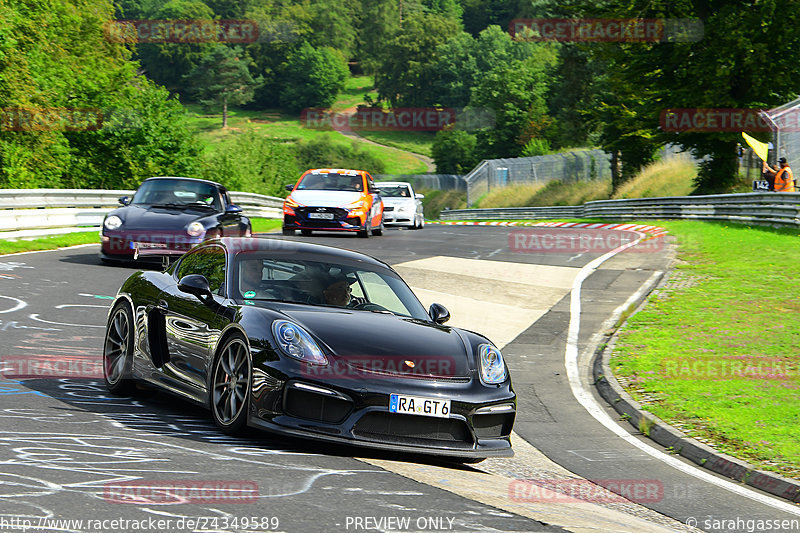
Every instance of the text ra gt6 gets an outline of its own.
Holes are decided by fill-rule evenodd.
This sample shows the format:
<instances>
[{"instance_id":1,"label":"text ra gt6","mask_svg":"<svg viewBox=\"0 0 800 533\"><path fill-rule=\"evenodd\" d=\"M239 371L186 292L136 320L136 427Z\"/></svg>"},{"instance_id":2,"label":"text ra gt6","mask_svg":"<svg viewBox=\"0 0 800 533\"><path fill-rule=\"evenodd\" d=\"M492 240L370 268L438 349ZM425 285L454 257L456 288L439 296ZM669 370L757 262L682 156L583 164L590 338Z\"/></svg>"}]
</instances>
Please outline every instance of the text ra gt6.
<instances>
[{"instance_id":1,"label":"text ra gt6","mask_svg":"<svg viewBox=\"0 0 800 533\"><path fill-rule=\"evenodd\" d=\"M444 325L450 314L438 303L426 310L397 273L388 265L364 254L309 243L265 238L223 238L198 245L163 272L138 271L123 283L110 311L104 345L105 384L112 393L129 393L137 380L210 408L212 419L222 431L233 434L248 425L278 433L324 441L409 452L442 455L464 461L478 461L485 457L513 455L509 438L516 414L516 396L501 352L483 335Z\"/></svg>"}]
</instances>

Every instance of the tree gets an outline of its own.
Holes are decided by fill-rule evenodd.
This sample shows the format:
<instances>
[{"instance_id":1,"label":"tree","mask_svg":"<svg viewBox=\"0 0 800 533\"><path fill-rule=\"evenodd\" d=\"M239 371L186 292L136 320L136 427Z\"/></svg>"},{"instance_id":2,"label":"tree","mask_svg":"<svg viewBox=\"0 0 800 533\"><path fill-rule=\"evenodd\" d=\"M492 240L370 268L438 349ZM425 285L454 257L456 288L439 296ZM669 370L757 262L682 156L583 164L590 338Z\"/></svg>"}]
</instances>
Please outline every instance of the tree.
<instances>
[{"instance_id":1,"label":"tree","mask_svg":"<svg viewBox=\"0 0 800 533\"><path fill-rule=\"evenodd\" d=\"M241 47L230 48L224 45L216 45L185 78L194 94L202 104L210 107L221 105L223 113L222 127L227 128L227 116L228 104L241 105L251 101L254 95L254 89L264 81L260 78L254 80L250 74Z\"/></svg>"},{"instance_id":2,"label":"tree","mask_svg":"<svg viewBox=\"0 0 800 533\"><path fill-rule=\"evenodd\" d=\"M787 30L784 15L798 11L796 0L782 0L713 2L709 0L689 0L679 3L662 0L613 0L599 6L583 1L578 5L584 15L594 17L688 19L700 20L703 28L702 38L683 38L666 42L595 45L592 53L607 63L607 87L610 94L637 95L633 99L625 95L617 104L608 104L628 111L630 116L620 118L614 126L625 134L646 129L658 144L675 143L691 149L696 158L704 158L696 183L696 193L728 192L736 181L736 146L740 139L740 132L700 132L678 133L659 130L659 116L667 108L769 108L795 98L800 69L794 53L800 48L800 32Z\"/></svg>"},{"instance_id":3,"label":"tree","mask_svg":"<svg viewBox=\"0 0 800 533\"><path fill-rule=\"evenodd\" d=\"M345 82L349 74L343 58L335 51L329 48L315 49L309 43L304 42L295 53L291 55L281 77L283 86L280 97L280 105L296 113L306 107L327 107L332 105L340 91L344 88Z\"/></svg>"},{"instance_id":4,"label":"tree","mask_svg":"<svg viewBox=\"0 0 800 533\"><path fill-rule=\"evenodd\" d=\"M482 158L517 157L531 138L542 137L551 121L547 113L546 97L549 81L548 71L555 62L554 49L548 45L536 46L532 56L524 60L518 60L499 64L486 74L479 84L473 89L470 107L491 109L495 111L496 123L494 127L477 130L478 150Z\"/></svg>"},{"instance_id":5,"label":"tree","mask_svg":"<svg viewBox=\"0 0 800 533\"><path fill-rule=\"evenodd\" d=\"M446 129L437 132L431 149L438 173L453 174L467 174L479 161L476 155L477 137L463 130Z\"/></svg>"},{"instance_id":6,"label":"tree","mask_svg":"<svg viewBox=\"0 0 800 533\"><path fill-rule=\"evenodd\" d=\"M433 105L439 100L433 86L433 81L436 77L435 66L437 62L439 47L460 32L459 22L435 13L415 12L404 18L402 26L390 40L378 59L377 72L375 78L375 86L378 91L380 100L386 101L393 107L398 105L420 107Z\"/></svg>"},{"instance_id":7,"label":"tree","mask_svg":"<svg viewBox=\"0 0 800 533\"><path fill-rule=\"evenodd\" d=\"M146 75L157 83L165 86L174 91L180 92L185 89L183 82L186 76L215 45L214 43L165 42L167 43L142 43L137 46L138 55ZM199 20L210 21L215 18L214 12L204 3L199 0L170 0L157 10L147 15L154 20Z\"/></svg>"}]
</instances>

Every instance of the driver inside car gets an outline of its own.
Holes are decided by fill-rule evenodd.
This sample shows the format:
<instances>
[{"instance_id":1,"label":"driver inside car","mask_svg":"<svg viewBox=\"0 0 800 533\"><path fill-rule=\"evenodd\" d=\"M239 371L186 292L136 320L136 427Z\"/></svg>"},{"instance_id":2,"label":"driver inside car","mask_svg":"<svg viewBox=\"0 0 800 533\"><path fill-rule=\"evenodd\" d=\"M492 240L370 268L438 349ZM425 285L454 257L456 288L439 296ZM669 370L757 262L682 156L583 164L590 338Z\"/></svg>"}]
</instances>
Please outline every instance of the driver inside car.
<instances>
[{"instance_id":1,"label":"driver inside car","mask_svg":"<svg viewBox=\"0 0 800 533\"><path fill-rule=\"evenodd\" d=\"M366 302L366 298L353 297L351 287L352 281L343 274L336 275L328 275L324 283L323 296L325 304L343 307L354 307Z\"/></svg>"}]
</instances>

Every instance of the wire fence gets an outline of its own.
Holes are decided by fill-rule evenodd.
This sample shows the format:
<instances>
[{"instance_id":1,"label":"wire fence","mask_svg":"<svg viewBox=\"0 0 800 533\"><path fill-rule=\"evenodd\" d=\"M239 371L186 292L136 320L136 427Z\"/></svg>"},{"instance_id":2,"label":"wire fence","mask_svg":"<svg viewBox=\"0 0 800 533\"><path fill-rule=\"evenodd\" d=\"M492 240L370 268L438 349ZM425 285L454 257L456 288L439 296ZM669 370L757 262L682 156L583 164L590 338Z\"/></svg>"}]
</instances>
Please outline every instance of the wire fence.
<instances>
[{"instance_id":1,"label":"wire fence","mask_svg":"<svg viewBox=\"0 0 800 533\"><path fill-rule=\"evenodd\" d=\"M415 174L411 175L401 174L377 174L373 176L376 181L391 181L410 182L415 189L455 190L463 191L468 189L463 175L447 174Z\"/></svg>"},{"instance_id":2,"label":"wire fence","mask_svg":"<svg viewBox=\"0 0 800 533\"><path fill-rule=\"evenodd\" d=\"M522 158L484 160L466 176L467 192L467 205L471 206L477 199L495 189L512 185L542 183L554 180L565 182L587 181L611 178L610 155L602 150L585 150Z\"/></svg>"}]
</instances>

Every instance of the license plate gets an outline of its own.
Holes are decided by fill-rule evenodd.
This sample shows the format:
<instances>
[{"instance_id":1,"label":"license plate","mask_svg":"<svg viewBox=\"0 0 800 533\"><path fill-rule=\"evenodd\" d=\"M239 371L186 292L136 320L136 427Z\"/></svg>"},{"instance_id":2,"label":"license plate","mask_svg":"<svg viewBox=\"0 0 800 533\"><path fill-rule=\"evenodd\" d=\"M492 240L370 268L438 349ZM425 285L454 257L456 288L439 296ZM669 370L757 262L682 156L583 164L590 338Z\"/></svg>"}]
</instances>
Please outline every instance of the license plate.
<instances>
[{"instance_id":1,"label":"license plate","mask_svg":"<svg viewBox=\"0 0 800 533\"><path fill-rule=\"evenodd\" d=\"M314 219L323 219L330 220L334 218L334 214L332 213L309 213L307 218Z\"/></svg>"},{"instance_id":2,"label":"license plate","mask_svg":"<svg viewBox=\"0 0 800 533\"><path fill-rule=\"evenodd\" d=\"M393 413L397 413L448 418L450 413L450 400L437 399L421 397L409 396L398 394L390 394L390 400L389 411Z\"/></svg>"},{"instance_id":3,"label":"license plate","mask_svg":"<svg viewBox=\"0 0 800 533\"><path fill-rule=\"evenodd\" d=\"M134 242L133 247L143 250L146 249L166 249L168 244L164 243L154 243L138 242Z\"/></svg>"}]
</instances>

